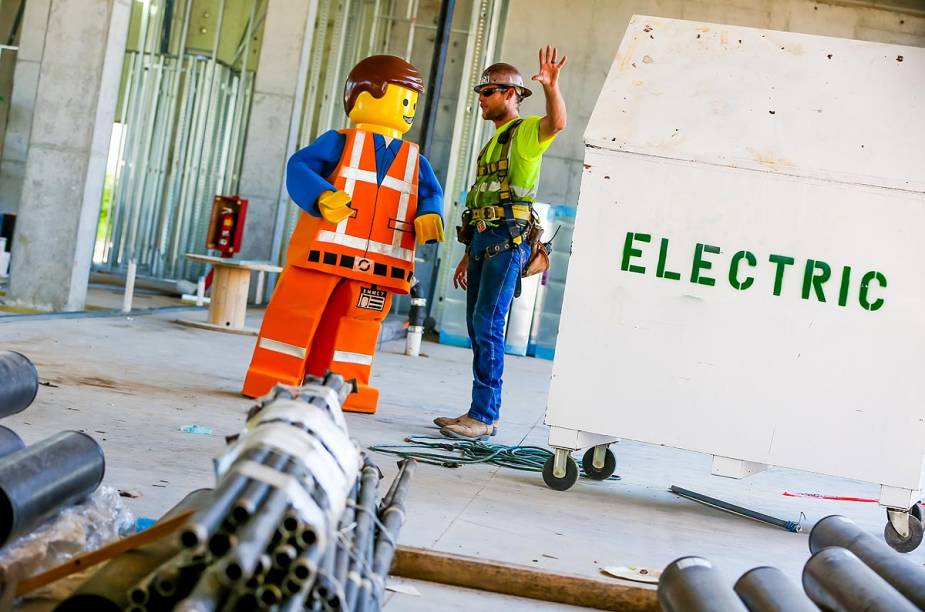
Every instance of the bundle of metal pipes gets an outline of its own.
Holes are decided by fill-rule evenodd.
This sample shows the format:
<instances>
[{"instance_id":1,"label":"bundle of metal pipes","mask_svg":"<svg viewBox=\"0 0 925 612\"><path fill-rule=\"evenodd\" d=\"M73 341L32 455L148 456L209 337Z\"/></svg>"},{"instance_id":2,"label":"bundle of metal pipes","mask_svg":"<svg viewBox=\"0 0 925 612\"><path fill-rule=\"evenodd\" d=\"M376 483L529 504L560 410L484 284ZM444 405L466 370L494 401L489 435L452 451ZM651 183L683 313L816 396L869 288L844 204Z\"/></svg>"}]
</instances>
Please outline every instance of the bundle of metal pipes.
<instances>
[{"instance_id":1,"label":"bundle of metal pipes","mask_svg":"<svg viewBox=\"0 0 925 612\"><path fill-rule=\"evenodd\" d=\"M140 557L146 571L139 573L137 559L112 561L103 571L115 577L120 574L109 566L124 563L133 577L131 583L119 578L115 591L96 579L83 586L57 610L77 610L91 604L97 609L216 611L332 609L369 611L378 609L404 513L404 501L415 462L402 462L400 471L381 504L377 504L377 489L382 474L348 437L340 406L352 386L334 373L322 379L312 379L300 388L279 386L250 412L245 430L217 462L219 481L214 491L186 505L196 509L170 543Z\"/></svg>"},{"instance_id":2,"label":"bundle of metal pipes","mask_svg":"<svg viewBox=\"0 0 925 612\"><path fill-rule=\"evenodd\" d=\"M768 612L825 610L835 612L849 612L878 610L909 611L925 609L925 570L846 518L832 515L819 521L812 529L809 539L811 557L804 566L802 577L803 592L779 570L772 567L760 567L746 572L731 589L714 565L708 560L698 557L683 557L671 563L662 574L658 589L659 602L665 612L734 611Z\"/></svg>"}]
</instances>

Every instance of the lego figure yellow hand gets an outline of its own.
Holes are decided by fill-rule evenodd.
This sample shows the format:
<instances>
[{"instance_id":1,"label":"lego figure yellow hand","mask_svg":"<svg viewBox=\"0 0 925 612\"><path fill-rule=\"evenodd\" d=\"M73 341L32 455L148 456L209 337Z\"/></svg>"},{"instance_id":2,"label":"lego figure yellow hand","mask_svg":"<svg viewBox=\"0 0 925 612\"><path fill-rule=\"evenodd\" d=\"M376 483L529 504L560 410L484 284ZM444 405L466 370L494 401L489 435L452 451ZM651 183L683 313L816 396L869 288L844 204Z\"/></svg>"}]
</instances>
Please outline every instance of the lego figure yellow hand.
<instances>
[{"instance_id":1,"label":"lego figure yellow hand","mask_svg":"<svg viewBox=\"0 0 925 612\"><path fill-rule=\"evenodd\" d=\"M355 215L356 211L349 207L351 196L343 191L325 191L318 197L317 204L319 210L323 218L327 221L335 224Z\"/></svg>"},{"instance_id":2,"label":"lego figure yellow hand","mask_svg":"<svg viewBox=\"0 0 925 612\"><path fill-rule=\"evenodd\" d=\"M441 216L435 213L428 214L424 214L416 218L414 223L417 240L419 244L444 240L444 228Z\"/></svg>"}]
</instances>

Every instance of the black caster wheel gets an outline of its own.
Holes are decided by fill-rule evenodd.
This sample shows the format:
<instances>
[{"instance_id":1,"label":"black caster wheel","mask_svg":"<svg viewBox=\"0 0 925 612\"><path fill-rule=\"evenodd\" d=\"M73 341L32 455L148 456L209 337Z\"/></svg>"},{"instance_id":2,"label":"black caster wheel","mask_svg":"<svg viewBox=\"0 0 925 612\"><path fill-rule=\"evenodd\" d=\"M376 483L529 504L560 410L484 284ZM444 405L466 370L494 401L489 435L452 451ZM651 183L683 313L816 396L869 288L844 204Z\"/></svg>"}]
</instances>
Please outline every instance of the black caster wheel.
<instances>
[{"instance_id":1,"label":"black caster wheel","mask_svg":"<svg viewBox=\"0 0 925 612\"><path fill-rule=\"evenodd\" d=\"M549 488L559 491L565 491L574 485L578 478L579 474L578 466L574 459L569 456L566 461L566 473L564 478L556 478L553 473L554 457L549 457L544 465L542 473L544 481Z\"/></svg>"},{"instance_id":2,"label":"black caster wheel","mask_svg":"<svg viewBox=\"0 0 925 612\"><path fill-rule=\"evenodd\" d=\"M590 447L584 454L582 458L582 468L586 476L595 480L605 480L614 474L616 467L616 458L613 452L607 447L605 454L604 466L599 471L593 464L594 447Z\"/></svg>"},{"instance_id":3,"label":"black caster wheel","mask_svg":"<svg viewBox=\"0 0 925 612\"><path fill-rule=\"evenodd\" d=\"M908 553L913 551L921 544L923 537L923 523L920 517L921 511L916 511L918 504L910 511L909 522L909 532L908 537L904 538L899 534L888 520L884 529L884 538L887 544L896 551L903 553Z\"/></svg>"},{"instance_id":4,"label":"black caster wheel","mask_svg":"<svg viewBox=\"0 0 925 612\"><path fill-rule=\"evenodd\" d=\"M921 503L916 503L910 510L910 514L915 517L921 522L925 525L925 520L923 520Z\"/></svg>"}]
</instances>

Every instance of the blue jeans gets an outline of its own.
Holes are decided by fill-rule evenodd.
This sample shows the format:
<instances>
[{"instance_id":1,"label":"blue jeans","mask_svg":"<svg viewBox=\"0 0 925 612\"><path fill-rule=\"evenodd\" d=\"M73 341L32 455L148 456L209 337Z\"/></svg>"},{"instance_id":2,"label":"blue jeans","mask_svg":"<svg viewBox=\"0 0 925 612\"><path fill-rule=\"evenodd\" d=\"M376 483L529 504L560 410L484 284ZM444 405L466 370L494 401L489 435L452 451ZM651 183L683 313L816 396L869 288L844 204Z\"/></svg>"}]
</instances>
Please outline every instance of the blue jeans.
<instances>
[{"instance_id":1,"label":"blue jeans","mask_svg":"<svg viewBox=\"0 0 925 612\"><path fill-rule=\"evenodd\" d=\"M510 235L504 227L485 231L474 236L468 261L467 326L473 352L473 377L472 398L468 416L489 425L499 418L504 360L505 323L522 269L529 255L529 245L525 244L490 257L484 255L486 246L509 239Z\"/></svg>"}]
</instances>

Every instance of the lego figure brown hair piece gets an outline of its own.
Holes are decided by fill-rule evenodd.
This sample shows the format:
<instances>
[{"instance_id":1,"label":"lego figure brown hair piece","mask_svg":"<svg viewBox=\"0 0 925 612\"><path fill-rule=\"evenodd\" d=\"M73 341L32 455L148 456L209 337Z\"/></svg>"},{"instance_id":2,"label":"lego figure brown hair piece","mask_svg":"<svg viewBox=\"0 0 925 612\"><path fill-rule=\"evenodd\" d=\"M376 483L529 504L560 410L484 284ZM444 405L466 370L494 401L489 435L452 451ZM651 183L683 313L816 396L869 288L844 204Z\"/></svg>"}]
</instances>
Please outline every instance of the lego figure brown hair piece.
<instances>
[{"instance_id":1,"label":"lego figure brown hair piece","mask_svg":"<svg viewBox=\"0 0 925 612\"><path fill-rule=\"evenodd\" d=\"M395 84L415 91L420 94L424 93L423 80L419 72L409 63L398 57L389 55L375 55L362 60L352 69L346 80L344 94L344 104L345 112L349 116L359 95L363 92L368 92L375 98L380 98L385 95L388 84Z\"/></svg>"}]
</instances>

